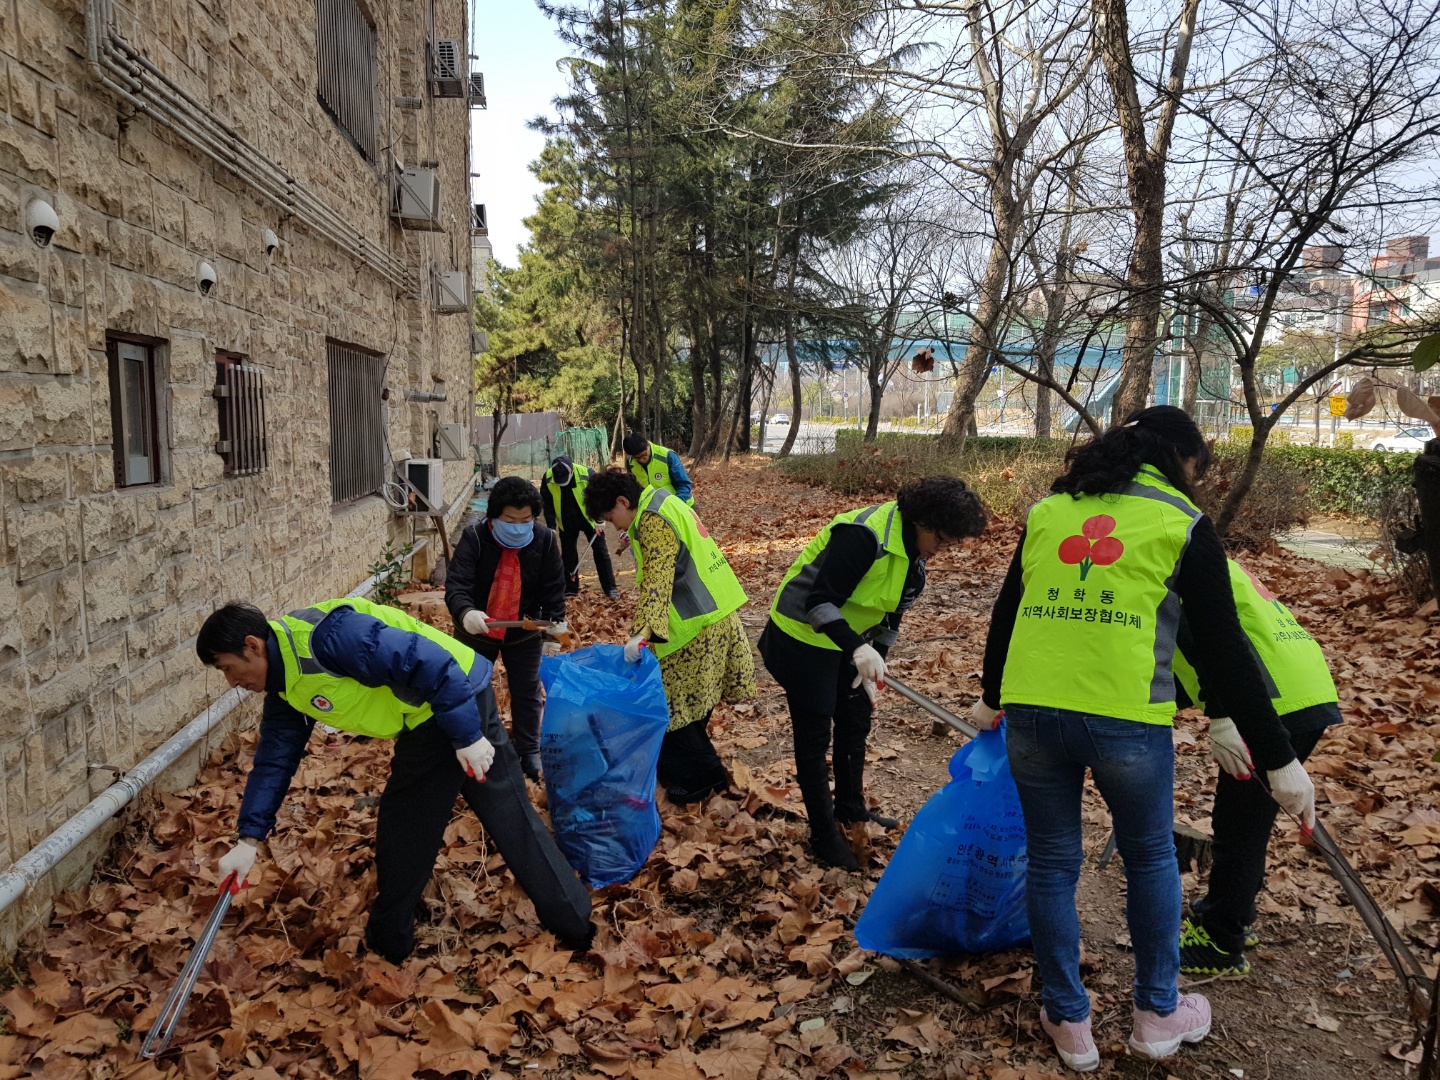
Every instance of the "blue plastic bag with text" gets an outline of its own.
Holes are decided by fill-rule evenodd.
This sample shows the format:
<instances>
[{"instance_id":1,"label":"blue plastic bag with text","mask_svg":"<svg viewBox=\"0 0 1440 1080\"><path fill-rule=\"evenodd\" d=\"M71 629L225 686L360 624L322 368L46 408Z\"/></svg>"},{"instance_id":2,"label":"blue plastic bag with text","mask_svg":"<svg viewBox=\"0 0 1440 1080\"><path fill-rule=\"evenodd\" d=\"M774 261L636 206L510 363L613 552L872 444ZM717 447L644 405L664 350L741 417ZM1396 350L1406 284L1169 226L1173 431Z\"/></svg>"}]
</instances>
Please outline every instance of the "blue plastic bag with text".
<instances>
[{"instance_id":1,"label":"blue plastic bag with text","mask_svg":"<svg viewBox=\"0 0 1440 1080\"><path fill-rule=\"evenodd\" d=\"M930 798L914 818L865 907L855 929L855 940L865 949L904 959L999 951L1029 942L1025 881L1027 863L1025 830L1017 789L1011 776L1003 727L980 734L958 750L948 766L952 780Z\"/></svg>"},{"instance_id":2,"label":"blue plastic bag with text","mask_svg":"<svg viewBox=\"0 0 1440 1080\"><path fill-rule=\"evenodd\" d=\"M655 803L656 771L660 747L670 719L658 662L651 652L642 649L639 663L626 663L621 645L597 645L541 660L541 679L546 691L540 751L550 817L559 847L573 867L592 889L630 880L645 862L658 839L662 827Z\"/></svg>"}]
</instances>

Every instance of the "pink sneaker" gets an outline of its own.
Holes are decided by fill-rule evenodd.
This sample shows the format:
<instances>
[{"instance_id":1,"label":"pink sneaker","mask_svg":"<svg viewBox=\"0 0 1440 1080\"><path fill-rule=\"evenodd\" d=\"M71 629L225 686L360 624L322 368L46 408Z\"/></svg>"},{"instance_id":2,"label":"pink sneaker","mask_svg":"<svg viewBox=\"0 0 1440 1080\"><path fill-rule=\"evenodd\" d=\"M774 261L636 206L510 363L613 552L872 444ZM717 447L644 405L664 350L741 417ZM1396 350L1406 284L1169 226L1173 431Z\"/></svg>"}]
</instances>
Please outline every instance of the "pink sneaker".
<instances>
[{"instance_id":1,"label":"pink sneaker","mask_svg":"<svg viewBox=\"0 0 1440 1080\"><path fill-rule=\"evenodd\" d=\"M1198 1043L1208 1035L1211 1027L1211 1009L1208 1000L1200 994L1181 994L1176 1010L1168 1016L1163 1017L1156 1013L1136 1007L1133 1011L1133 1030L1129 1040L1129 1049L1138 1055L1151 1059L1167 1058L1176 1053L1182 1043Z\"/></svg>"},{"instance_id":2,"label":"pink sneaker","mask_svg":"<svg viewBox=\"0 0 1440 1080\"><path fill-rule=\"evenodd\" d=\"M1100 1057L1092 1036L1090 1018L1076 1022L1064 1022L1057 1024L1051 1023L1042 1005L1040 1017L1042 1027L1052 1040L1060 1057L1066 1066L1077 1072L1088 1072L1098 1068Z\"/></svg>"}]
</instances>

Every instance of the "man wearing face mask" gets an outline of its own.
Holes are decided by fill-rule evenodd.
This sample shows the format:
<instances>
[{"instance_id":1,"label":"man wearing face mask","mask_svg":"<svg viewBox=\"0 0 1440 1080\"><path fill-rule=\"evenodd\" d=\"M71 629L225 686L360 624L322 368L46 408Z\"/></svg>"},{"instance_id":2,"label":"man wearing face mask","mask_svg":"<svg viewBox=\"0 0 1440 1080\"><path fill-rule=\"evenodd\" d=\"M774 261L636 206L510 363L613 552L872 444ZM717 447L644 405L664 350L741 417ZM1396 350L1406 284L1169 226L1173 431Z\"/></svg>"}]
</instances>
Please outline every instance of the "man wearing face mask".
<instances>
[{"instance_id":1,"label":"man wearing face mask","mask_svg":"<svg viewBox=\"0 0 1440 1080\"><path fill-rule=\"evenodd\" d=\"M487 513L467 526L456 548L447 573L445 599L454 623L456 638L489 660L503 659L511 701L511 738L525 775L533 781L540 778L539 742L542 704L539 670L546 633L515 628L490 628L489 623L529 619L554 621L548 633L557 637L566 632L565 574L557 535L540 521L541 493L525 479L511 476L500 479L489 493Z\"/></svg>"}]
</instances>

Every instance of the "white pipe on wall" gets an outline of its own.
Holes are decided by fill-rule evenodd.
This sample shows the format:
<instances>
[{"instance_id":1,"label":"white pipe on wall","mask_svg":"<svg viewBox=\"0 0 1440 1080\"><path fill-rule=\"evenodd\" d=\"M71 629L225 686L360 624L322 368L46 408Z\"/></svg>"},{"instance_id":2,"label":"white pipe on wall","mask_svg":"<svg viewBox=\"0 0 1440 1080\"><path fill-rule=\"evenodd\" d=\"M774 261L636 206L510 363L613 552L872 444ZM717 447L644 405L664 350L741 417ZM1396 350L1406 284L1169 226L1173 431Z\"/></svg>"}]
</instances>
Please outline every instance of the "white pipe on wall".
<instances>
[{"instance_id":1,"label":"white pipe on wall","mask_svg":"<svg viewBox=\"0 0 1440 1080\"><path fill-rule=\"evenodd\" d=\"M28 852L0 874L0 912L5 911L37 881L134 799L172 764L219 725L250 692L235 688L224 694L173 736ZM369 592L376 582L377 575L366 579L346 596L357 597ZM422 538L415 546L414 552L421 550L429 540Z\"/></svg>"}]
</instances>

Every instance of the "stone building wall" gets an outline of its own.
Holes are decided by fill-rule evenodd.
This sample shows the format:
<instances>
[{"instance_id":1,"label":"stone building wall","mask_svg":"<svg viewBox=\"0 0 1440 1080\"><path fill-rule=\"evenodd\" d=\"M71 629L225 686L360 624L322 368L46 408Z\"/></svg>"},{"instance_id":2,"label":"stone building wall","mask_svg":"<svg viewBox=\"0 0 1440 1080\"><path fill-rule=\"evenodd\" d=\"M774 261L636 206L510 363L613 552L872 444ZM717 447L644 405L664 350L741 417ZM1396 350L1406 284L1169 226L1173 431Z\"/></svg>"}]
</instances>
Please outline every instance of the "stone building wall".
<instances>
[{"instance_id":1,"label":"stone building wall","mask_svg":"<svg viewBox=\"0 0 1440 1080\"><path fill-rule=\"evenodd\" d=\"M87 59L87 24L102 0L0 0L0 870L22 856L114 780L92 764L131 768L225 691L224 681L194 658L194 636L205 615L226 598L247 598L274 613L354 589L387 539L408 540L413 519L396 518L378 496L331 504L327 339L384 355L391 455L430 457L435 424L469 421L473 377L467 316L434 313L430 269L465 269L468 263L468 105L427 93L426 37L466 39L462 0L358 0L375 29L379 160L368 163L317 101L316 0L143 0L114 7L118 33L185 91L340 213L349 226L415 271L418 294L406 294L195 148L170 125L104 88ZM116 488L108 341L115 334L135 335L155 345L161 482ZM227 478L217 453L216 350L245 354L264 371L269 465L260 475ZM388 215L393 162L437 161L444 188L444 232L402 231ZM72 855L0 920L5 944L46 913L50 896L85 875L106 838L103 833ZM36 247L23 225L27 206L36 196L53 205L61 224L49 248ZM168 772L165 785L185 784L223 730ZM471 464L446 465L446 497L463 505ZM199 260L213 264L218 282L207 296L196 285ZM444 402L408 403L406 391L447 394ZM254 700L231 715L241 723L257 714ZM261 242L267 228L281 240L272 256Z\"/></svg>"}]
</instances>

